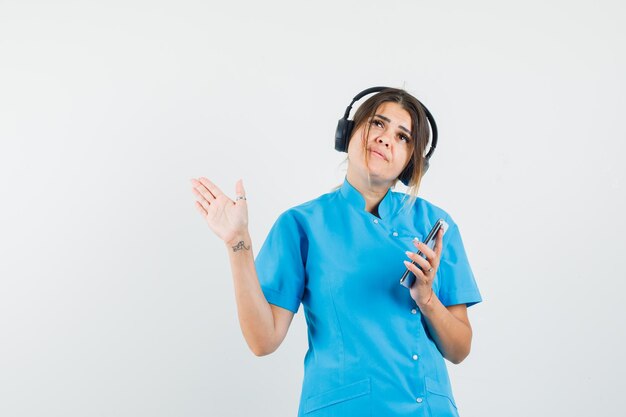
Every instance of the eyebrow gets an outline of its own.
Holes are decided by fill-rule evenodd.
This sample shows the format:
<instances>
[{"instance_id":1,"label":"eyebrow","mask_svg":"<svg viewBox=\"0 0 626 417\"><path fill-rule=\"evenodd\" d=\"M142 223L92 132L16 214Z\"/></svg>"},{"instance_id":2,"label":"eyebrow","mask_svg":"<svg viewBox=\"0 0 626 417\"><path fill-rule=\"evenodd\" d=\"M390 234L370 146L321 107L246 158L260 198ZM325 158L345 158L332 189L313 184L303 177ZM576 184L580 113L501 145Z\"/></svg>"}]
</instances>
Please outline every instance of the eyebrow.
<instances>
[{"instance_id":1,"label":"eyebrow","mask_svg":"<svg viewBox=\"0 0 626 417\"><path fill-rule=\"evenodd\" d=\"M379 114L375 114L375 116L380 118L384 120L389 123L391 122L391 120L385 116ZM398 127L403 130L409 134L410 135L411 133L407 128L401 125Z\"/></svg>"}]
</instances>

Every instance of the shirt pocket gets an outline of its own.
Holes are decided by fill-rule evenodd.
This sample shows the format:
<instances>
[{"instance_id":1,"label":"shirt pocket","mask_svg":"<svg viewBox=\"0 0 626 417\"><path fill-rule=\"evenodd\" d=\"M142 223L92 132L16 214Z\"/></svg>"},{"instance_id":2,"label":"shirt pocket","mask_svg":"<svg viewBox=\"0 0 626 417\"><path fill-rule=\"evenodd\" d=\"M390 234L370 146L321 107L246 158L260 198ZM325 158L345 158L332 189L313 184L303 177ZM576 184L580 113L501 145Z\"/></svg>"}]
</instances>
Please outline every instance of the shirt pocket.
<instances>
[{"instance_id":1,"label":"shirt pocket","mask_svg":"<svg viewBox=\"0 0 626 417\"><path fill-rule=\"evenodd\" d=\"M426 389L428 393L427 401L431 416L444 417L458 417L457 407L453 397L450 391L435 380L429 377L425 377Z\"/></svg>"},{"instance_id":2,"label":"shirt pocket","mask_svg":"<svg viewBox=\"0 0 626 417\"><path fill-rule=\"evenodd\" d=\"M340 416L363 417L371 417L371 413L370 392L371 388L370 379L368 378L326 391L308 398L305 403L304 412L307 417L321 417Z\"/></svg>"}]
</instances>

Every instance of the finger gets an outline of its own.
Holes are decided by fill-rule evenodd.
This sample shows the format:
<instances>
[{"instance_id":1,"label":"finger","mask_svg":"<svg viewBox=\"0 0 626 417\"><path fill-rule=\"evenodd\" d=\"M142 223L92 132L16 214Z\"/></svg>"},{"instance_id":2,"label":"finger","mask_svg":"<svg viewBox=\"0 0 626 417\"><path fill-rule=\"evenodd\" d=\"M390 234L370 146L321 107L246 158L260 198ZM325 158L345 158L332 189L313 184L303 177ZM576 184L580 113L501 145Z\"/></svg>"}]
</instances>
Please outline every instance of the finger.
<instances>
[{"instance_id":1,"label":"finger","mask_svg":"<svg viewBox=\"0 0 626 417\"><path fill-rule=\"evenodd\" d=\"M422 256L412 252L406 250L405 254L413 261L419 265L422 269L423 270L427 270L431 268L431 264L425 259Z\"/></svg>"},{"instance_id":2,"label":"finger","mask_svg":"<svg viewBox=\"0 0 626 417\"><path fill-rule=\"evenodd\" d=\"M424 272L415 265L410 262L405 260L404 263L407 269L413 273L416 277L418 279L425 283L429 279L425 276Z\"/></svg>"},{"instance_id":3,"label":"finger","mask_svg":"<svg viewBox=\"0 0 626 417\"><path fill-rule=\"evenodd\" d=\"M210 192L201 182L196 179L191 179L192 187L193 191L198 191L198 193L193 192L197 195L204 195L208 202L210 200L215 200L215 196L212 194Z\"/></svg>"},{"instance_id":4,"label":"finger","mask_svg":"<svg viewBox=\"0 0 626 417\"><path fill-rule=\"evenodd\" d=\"M434 248L436 256L437 262L437 266L439 261L440 260L443 247L443 240L444 232L443 228L439 230L437 237L436 244Z\"/></svg>"},{"instance_id":5,"label":"finger","mask_svg":"<svg viewBox=\"0 0 626 417\"><path fill-rule=\"evenodd\" d=\"M217 198L215 194L214 194L208 189L206 185L201 182L201 181L194 178L191 181L192 186L204 195L208 202L210 199L211 201L216 199Z\"/></svg>"},{"instance_id":6,"label":"finger","mask_svg":"<svg viewBox=\"0 0 626 417\"><path fill-rule=\"evenodd\" d=\"M192 188L192 192L198 197L198 200L203 207L208 211L208 207L210 206L210 202L207 200L206 199L201 192L199 192L196 188ZM215 200L213 199L212 199L213 201Z\"/></svg>"},{"instance_id":7,"label":"finger","mask_svg":"<svg viewBox=\"0 0 626 417\"><path fill-rule=\"evenodd\" d=\"M200 181L193 179L192 178L192 183L194 186L208 202L212 202L216 199L216 195L209 190L205 184Z\"/></svg>"},{"instance_id":8,"label":"finger","mask_svg":"<svg viewBox=\"0 0 626 417\"><path fill-rule=\"evenodd\" d=\"M414 245L425 255L427 260L432 261L435 257L435 252L428 246L425 243L417 241L418 240L413 240Z\"/></svg>"},{"instance_id":9,"label":"finger","mask_svg":"<svg viewBox=\"0 0 626 417\"><path fill-rule=\"evenodd\" d=\"M237 181L235 188L236 189L235 194L236 196L240 196L245 197L245 190L243 186L243 182L241 178L240 180ZM241 201L246 202L246 200L242 199L238 200L236 200L236 203Z\"/></svg>"},{"instance_id":10,"label":"finger","mask_svg":"<svg viewBox=\"0 0 626 417\"><path fill-rule=\"evenodd\" d=\"M205 186L208 191L216 198L221 195L225 194L213 183L208 179L205 177L200 177L199 180L200 183Z\"/></svg>"},{"instance_id":11,"label":"finger","mask_svg":"<svg viewBox=\"0 0 626 417\"><path fill-rule=\"evenodd\" d=\"M440 229L437 234L435 238L435 245L433 249L428 248L428 252L427 256L429 261L433 267L433 268L437 269L439 265L440 261L440 256L442 251L443 229Z\"/></svg>"},{"instance_id":12,"label":"finger","mask_svg":"<svg viewBox=\"0 0 626 417\"><path fill-rule=\"evenodd\" d=\"M197 200L195 203L195 205L196 209L204 216L202 217L206 217L207 213L207 212L203 207Z\"/></svg>"}]
</instances>

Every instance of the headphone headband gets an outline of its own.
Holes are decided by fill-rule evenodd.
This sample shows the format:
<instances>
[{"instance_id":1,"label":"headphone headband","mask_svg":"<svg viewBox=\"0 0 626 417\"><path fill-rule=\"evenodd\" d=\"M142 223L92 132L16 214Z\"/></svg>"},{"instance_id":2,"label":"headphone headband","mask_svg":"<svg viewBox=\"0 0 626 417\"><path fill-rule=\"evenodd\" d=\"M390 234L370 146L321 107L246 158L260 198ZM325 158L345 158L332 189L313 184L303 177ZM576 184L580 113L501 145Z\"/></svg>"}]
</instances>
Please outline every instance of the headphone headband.
<instances>
[{"instance_id":1,"label":"headphone headband","mask_svg":"<svg viewBox=\"0 0 626 417\"><path fill-rule=\"evenodd\" d=\"M348 119L349 115L350 112L354 103L366 95L373 93L382 91L388 88L389 87L378 86L380 87L372 87L362 91L355 96L347 108L345 113L344 115L344 119Z\"/></svg>"}]
</instances>

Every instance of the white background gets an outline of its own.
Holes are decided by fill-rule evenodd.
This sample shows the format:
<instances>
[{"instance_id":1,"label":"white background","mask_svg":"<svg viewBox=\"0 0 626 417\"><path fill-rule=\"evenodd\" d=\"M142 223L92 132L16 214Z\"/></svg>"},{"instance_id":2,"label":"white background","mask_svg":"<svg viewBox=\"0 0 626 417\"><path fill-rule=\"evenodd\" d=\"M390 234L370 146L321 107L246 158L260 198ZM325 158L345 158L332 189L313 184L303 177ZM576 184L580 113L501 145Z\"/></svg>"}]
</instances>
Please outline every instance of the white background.
<instances>
[{"instance_id":1,"label":"white background","mask_svg":"<svg viewBox=\"0 0 626 417\"><path fill-rule=\"evenodd\" d=\"M334 128L355 93L374 85L402 86L422 100L436 116L441 138L419 195L447 210L458 223L485 302L469 309L474 331L472 353L461 365L448 365L459 410L463 417L618 415L622 409L624 362L624 245L626 201L624 155L626 96L626 7L621 1L410 1L254 1L244 2L180 1L0 1L0 416L292 416L296 413L307 343L302 310L297 314L285 341L276 353L259 359L249 351L239 329L227 253L195 209L189 178L207 176L232 196L236 179L243 178L248 197L255 255L280 212L327 192L344 180L346 156L333 150Z\"/></svg>"}]
</instances>

